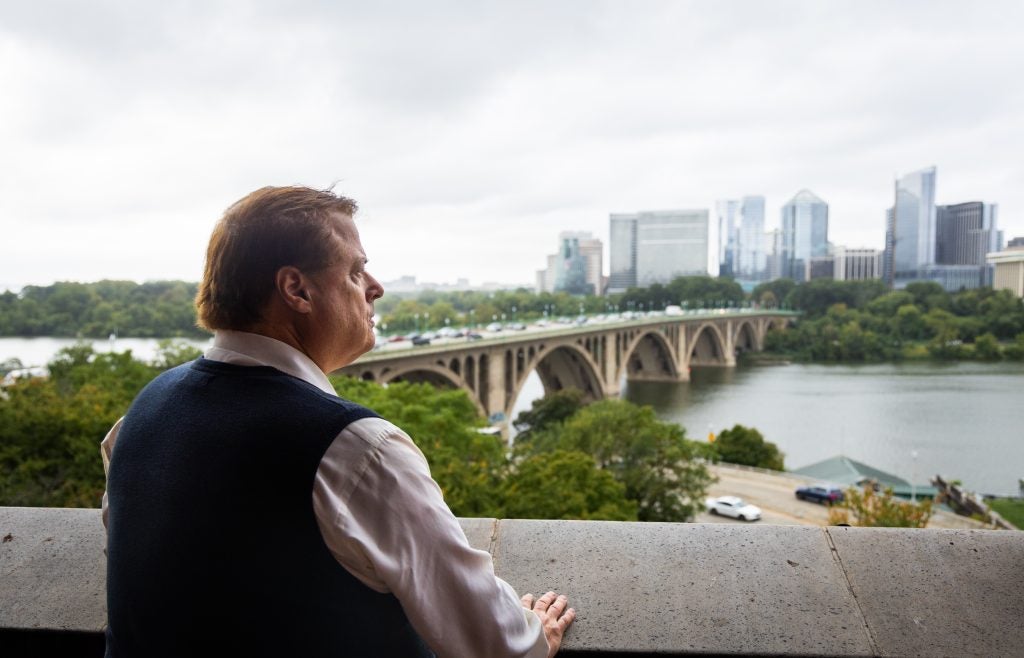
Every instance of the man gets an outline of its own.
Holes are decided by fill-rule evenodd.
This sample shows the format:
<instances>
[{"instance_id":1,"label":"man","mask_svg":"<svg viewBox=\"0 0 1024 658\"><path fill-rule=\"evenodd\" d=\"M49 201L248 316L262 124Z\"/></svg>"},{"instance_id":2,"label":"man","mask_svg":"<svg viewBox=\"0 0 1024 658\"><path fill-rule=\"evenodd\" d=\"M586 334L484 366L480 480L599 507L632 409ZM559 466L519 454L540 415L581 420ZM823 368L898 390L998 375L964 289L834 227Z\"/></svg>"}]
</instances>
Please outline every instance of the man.
<instances>
[{"instance_id":1,"label":"man","mask_svg":"<svg viewBox=\"0 0 1024 658\"><path fill-rule=\"evenodd\" d=\"M200 324L215 331L213 347L201 359L166 372L145 388L101 446L108 475L103 517L108 530L108 656L274 655L279 656L354 655L553 656L575 615L564 596L518 597L509 585L495 576L489 554L472 549L430 475L423 455L404 432L367 409L337 397L325 375L354 361L373 346L373 303L384 290L366 270L367 260L352 218L357 204L335 194L298 187L266 188L254 192L230 207L212 233L197 301Z\"/></svg>"}]
</instances>

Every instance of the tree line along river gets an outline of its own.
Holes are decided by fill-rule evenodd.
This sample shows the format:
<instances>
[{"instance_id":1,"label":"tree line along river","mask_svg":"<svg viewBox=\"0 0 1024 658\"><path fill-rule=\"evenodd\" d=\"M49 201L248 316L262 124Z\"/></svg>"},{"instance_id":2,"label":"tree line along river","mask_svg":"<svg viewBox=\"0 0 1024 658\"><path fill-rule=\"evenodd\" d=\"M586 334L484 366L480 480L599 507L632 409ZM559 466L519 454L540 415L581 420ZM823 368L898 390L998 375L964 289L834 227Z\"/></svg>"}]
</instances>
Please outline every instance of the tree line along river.
<instances>
[{"instance_id":1,"label":"tree line along river","mask_svg":"<svg viewBox=\"0 0 1024 658\"><path fill-rule=\"evenodd\" d=\"M690 439L706 439L709 431L718 432L737 423L756 428L786 454L786 468L795 469L841 454L922 485L935 475L961 480L968 489L987 494L1012 495L1019 493L1018 481L1024 477L1024 363L945 363L917 361L892 364L852 365L798 364L728 368L694 368L690 382L627 384L623 397L637 403L651 405L662 419L683 424ZM0 338L0 360L16 356L26 365L42 365L60 348L75 341L68 339L44 338ZM151 358L157 345L155 339L119 339L115 342L94 340L96 350L131 349L138 358ZM529 407L530 402L544 393L538 378L533 374L517 400L517 411ZM200 348L208 341L193 341Z\"/></svg>"}]
</instances>

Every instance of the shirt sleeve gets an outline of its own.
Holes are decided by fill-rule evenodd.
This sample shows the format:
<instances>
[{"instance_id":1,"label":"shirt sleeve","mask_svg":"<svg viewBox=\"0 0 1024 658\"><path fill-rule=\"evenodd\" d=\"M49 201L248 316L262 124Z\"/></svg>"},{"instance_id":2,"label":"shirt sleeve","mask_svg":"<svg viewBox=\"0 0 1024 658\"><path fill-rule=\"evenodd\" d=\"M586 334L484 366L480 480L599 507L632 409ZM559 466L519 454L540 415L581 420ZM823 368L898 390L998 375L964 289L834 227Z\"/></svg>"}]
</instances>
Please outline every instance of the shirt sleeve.
<instances>
[{"instance_id":1,"label":"shirt sleeve","mask_svg":"<svg viewBox=\"0 0 1024 658\"><path fill-rule=\"evenodd\" d=\"M105 477L109 476L109 469L110 461L116 440L124 418L121 416L107 434L101 443L101 454ZM101 505L102 510L101 516L104 527L108 529L108 502L106 486L102 496Z\"/></svg>"},{"instance_id":2,"label":"shirt sleeve","mask_svg":"<svg viewBox=\"0 0 1024 658\"><path fill-rule=\"evenodd\" d=\"M325 542L341 565L373 590L395 594L416 631L439 656L513 656L546 657L548 648L538 616L523 608L513 587L495 576L490 554L471 548L455 516L447 506L421 452L403 431L381 418L356 421L343 431L323 456L316 476L313 495L314 508Z\"/></svg>"}]
</instances>

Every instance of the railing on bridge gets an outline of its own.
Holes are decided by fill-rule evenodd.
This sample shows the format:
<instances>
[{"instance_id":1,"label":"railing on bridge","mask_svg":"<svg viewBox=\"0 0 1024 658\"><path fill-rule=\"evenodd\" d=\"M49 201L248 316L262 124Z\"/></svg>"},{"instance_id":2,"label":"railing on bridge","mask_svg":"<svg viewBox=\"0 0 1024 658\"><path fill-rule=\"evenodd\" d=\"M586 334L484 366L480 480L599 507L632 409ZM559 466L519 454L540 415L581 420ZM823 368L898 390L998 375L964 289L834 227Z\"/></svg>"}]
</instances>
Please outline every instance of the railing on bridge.
<instances>
[{"instance_id":1,"label":"railing on bridge","mask_svg":"<svg viewBox=\"0 0 1024 658\"><path fill-rule=\"evenodd\" d=\"M1024 607L1024 533L1011 531L878 529L724 524L690 524L462 519L468 541L493 555L497 573L521 592L554 589L568 593L579 617L565 639L565 655L984 656L1020 656L1024 641L1020 612ZM105 618L105 537L98 510L0 508L0 644L4 656L102 655Z\"/></svg>"}]
</instances>

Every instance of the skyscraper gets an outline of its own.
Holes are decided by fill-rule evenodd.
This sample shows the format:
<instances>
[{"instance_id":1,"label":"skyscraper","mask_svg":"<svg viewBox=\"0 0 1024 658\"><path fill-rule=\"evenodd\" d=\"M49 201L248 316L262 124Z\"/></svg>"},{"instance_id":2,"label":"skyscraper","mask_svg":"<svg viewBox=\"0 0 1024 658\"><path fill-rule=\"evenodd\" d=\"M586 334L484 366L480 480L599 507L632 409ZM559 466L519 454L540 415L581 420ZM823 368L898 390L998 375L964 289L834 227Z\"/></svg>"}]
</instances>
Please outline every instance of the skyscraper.
<instances>
[{"instance_id":1,"label":"skyscraper","mask_svg":"<svg viewBox=\"0 0 1024 658\"><path fill-rule=\"evenodd\" d=\"M797 281L806 281L808 267L811 258L828 256L828 204L808 190L803 189L781 208L781 254L779 254L781 275Z\"/></svg>"},{"instance_id":2,"label":"skyscraper","mask_svg":"<svg viewBox=\"0 0 1024 658\"><path fill-rule=\"evenodd\" d=\"M708 210L669 210L665 211L650 211L628 214L612 214L610 218L611 254L609 292L620 292L631 286L648 286L654 283L667 283L677 276L707 274L708 228Z\"/></svg>"},{"instance_id":3,"label":"skyscraper","mask_svg":"<svg viewBox=\"0 0 1024 658\"><path fill-rule=\"evenodd\" d=\"M901 288L911 281L925 279L924 270L935 263L936 229L936 210L935 201L936 167L930 167L904 175L896 181L894 205L887 215L887 233L886 274L893 287Z\"/></svg>"},{"instance_id":4,"label":"skyscraper","mask_svg":"<svg viewBox=\"0 0 1024 658\"><path fill-rule=\"evenodd\" d=\"M629 214L611 214L610 219L610 272L608 286L608 293L624 292L627 288L636 286L636 216Z\"/></svg>"},{"instance_id":5,"label":"skyscraper","mask_svg":"<svg viewBox=\"0 0 1024 658\"><path fill-rule=\"evenodd\" d=\"M719 231L719 275L732 277L740 281L753 282L763 280L766 272L767 262L764 237L765 202L763 196L746 196L739 200L719 200L716 205Z\"/></svg>"},{"instance_id":6,"label":"skyscraper","mask_svg":"<svg viewBox=\"0 0 1024 658\"><path fill-rule=\"evenodd\" d=\"M986 262L985 257L987 253L999 251L998 232L996 226L998 206L976 201L937 207L937 230L936 263L944 265L967 265L984 266Z\"/></svg>"}]
</instances>

